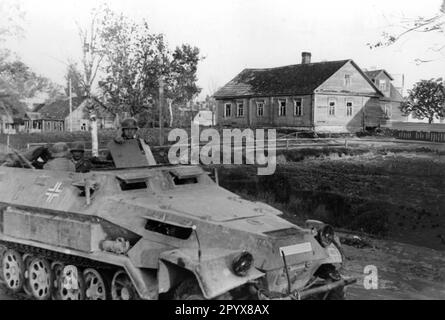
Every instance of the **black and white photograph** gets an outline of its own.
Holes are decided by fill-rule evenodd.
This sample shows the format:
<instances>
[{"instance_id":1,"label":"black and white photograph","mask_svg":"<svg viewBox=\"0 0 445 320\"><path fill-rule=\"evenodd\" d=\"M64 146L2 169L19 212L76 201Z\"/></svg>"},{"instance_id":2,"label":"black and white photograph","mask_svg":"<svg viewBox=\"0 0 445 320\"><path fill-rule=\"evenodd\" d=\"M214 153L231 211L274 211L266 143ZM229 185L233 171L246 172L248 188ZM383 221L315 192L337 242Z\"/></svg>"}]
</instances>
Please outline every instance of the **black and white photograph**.
<instances>
[{"instance_id":1,"label":"black and white photograph","mask_svg":"<svg viewBox=\"0 0 445 320\"><path fill-rule=\"evenodd\" d=\"M290 311L299 303L288 300L445 300L445 0L408 1L398 0L337 1L247 0L0 0L0 302L18 300L178 300L159 309L179 318L235 317L245 315L263 317L278 314L281 305Z\"/></svg>"}]
</instances>

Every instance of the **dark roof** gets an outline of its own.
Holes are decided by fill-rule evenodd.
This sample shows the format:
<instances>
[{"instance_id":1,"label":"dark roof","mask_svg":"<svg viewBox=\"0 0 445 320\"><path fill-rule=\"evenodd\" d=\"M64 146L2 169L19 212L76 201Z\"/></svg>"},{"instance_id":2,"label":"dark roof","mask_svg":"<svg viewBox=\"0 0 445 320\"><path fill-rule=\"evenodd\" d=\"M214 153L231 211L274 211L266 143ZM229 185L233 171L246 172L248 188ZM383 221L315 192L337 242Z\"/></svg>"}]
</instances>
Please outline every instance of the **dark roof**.
<instances>
[{"instance_id":1,"label":"dark roof","mask_svg":"<svg viewBox=\"0 0 445 320\"><path fill-rule=\"evenodd\" d=\"M41 119L41 114L37 112L26 112L25 115L25 117L31 120L37 120Z\"/></svg>"},{"instance_id":2,"label":"dark roof","mask_svg":"<svg viewBox=\"0 0 445 320\"><path fill-rule=\"evenodd\" d=\"M214 98L251 96L292 95L312 94L316 88L317 88L348 62L353 60L342 60L340 61L333 61L305 64L290 65L282 67L265 69L245 69L232 80L214 94Z\"/></svg>"},{"instance_id":3,"label":"dark roof","mask_svg":"<svg viewBox=\"0 0 445 320\"><path fill-rule=\"evenodd\" d=\"M69 114L70 109L69 106L69 99L65 99L63 100L58 100L48 104L42 106L38 106L33 112L39 112L43 118L48 119L60 120L64 120ZM73 97L72 100L72 109L73 111L82 104L82 102L87 98L83 97Z\"/></svg>"},{"instance_id":4,"label":"dark roof","mask_svg":"<svg viewBox=\"0 0 445 320\"><path fill-rule=\"evenodd\" d=\"M383 69L378 69L380 70L376 70L366 71L364 72L371 80L376 78L381 72L383 72L392 80L394 80L392 76L385 70Z\"/></svg>"},{"instance_id":5,"label":"dark roof","mask_svg":"<svg viewBox=\"0 0 445 320\"><path fill-rule=\"evenodd\" d=\"M39 112L40 109L45 106L45 103L40 103L36 104L32 104L34 105L34 108L32 108L33 112Z\"/></svg>"}]
</instances>

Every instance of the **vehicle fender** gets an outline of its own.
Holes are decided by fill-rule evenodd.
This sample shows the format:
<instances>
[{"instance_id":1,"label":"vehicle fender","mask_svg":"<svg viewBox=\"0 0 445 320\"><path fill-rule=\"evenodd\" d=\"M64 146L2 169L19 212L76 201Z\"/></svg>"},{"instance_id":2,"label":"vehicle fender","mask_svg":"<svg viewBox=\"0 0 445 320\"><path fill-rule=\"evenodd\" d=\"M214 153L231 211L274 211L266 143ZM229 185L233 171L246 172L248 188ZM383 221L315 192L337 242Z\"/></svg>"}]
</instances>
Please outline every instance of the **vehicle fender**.
<instances>
[{"instance_id":1,"label":"vehicle fender","mask_svg":"<svg viewBox=\"0 0 445 320\"><path fill-rule=\"evenodd\" d=\"M166 292L176 284L181 277L177 275L184 270L190 271L195 277L206 299L211 299L225 293L250 281L264 276L264 273L256 269L253 264L251 268L245 276L238 276L233 273L231 266L234 259L241 251L234 251L216 248L206 248L199 259L198 249L187 249L183 248L164 252L160 255L158 274L159 293Z\"/></svg>"},{"instance_id":2,"label":"vehicle fender","mask_svg":"<svg viewBox=\"0 0 445 320\"><path fill-rule=\"evenodd\" d=\"M340 251L334 244L330 244L329 246L325 248L326 252L328 256L322 260L321 261L322 264L341 264L343 261L342 255Z\"/></svg>"}]
</instances>

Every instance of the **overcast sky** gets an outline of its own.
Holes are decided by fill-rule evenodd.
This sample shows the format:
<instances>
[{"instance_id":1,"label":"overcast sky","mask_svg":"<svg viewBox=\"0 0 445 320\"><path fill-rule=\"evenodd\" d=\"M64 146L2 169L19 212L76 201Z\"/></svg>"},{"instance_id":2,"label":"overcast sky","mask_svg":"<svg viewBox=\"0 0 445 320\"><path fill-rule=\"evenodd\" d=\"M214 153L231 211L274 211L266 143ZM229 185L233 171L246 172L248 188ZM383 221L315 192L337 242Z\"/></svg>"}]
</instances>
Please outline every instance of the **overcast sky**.
<instances>
[{"instance_id":1,"label":"overcast sky","mask_svg":"<svg viewBox=\"0 0 445 320\"><path fill-rule=\"evenodd\" d=\"M306 1L284 0L108 0L110 7L137 19L147 18L153 32L165 34L171 48L182 43L189 43L198 47L206 58L198 68L199 85L203 88L203 95L229 81L244 68L255 68L272 67L300 63L302 51L311 51L313 61L352 59L363 68L375 67L387 69L391 74L405 74L405 87L410 87L419 79L445 76L445 51L439 56L427 48L435 44L445 44L445 34L416 34L406 38L398 44L387 48L370 50L365 44L378 40L383 30L403 17L430 16L438 12L442 0L413 1L409 0L310 0ZM17 53L37 72L63 85L67 58L75 59L80 56L80 46L75 21L87 24L91 8L104 1L78 0L21 0L26 13L25 38L10 44ZM416 65L414 58L437 58L434 62Z\"/></svg>"}]
</instances>

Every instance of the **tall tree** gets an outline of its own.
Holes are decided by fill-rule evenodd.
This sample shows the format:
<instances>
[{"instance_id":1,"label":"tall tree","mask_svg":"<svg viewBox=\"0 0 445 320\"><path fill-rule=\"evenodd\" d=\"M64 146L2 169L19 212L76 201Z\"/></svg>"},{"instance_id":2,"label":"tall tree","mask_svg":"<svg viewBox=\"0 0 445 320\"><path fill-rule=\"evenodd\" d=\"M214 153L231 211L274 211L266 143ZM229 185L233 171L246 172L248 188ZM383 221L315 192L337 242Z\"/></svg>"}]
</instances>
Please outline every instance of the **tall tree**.
<instances>
[{"instance_id":1,"label":"tall tree","mask_svg":"<svg viewBox=\"0 0 445 320\"><path fill-rule=\"evenodd\" d=\"M432 123L435 118L438 119L445 116L445 87L441 78L437 79L423 80L415 84L412 90L409 90L409 95L402 104L401 109L406 115L412 114L415 118L420 119L427 118L430 124Z\"/></svg>"},{"instance_id":2,"label":"tall tree","mask_svg":"<svg viewBox=\"0 0 445 320\"><path fill-rule=\"evenodd\" d=\"M55 84L49 79L39 75L32 71L26 64L19 60L7 61L0 62L0 85L7 94L16 96L20 98L29 98L33 97L40 92L44 92L51 96L52 95L61 95L62 88L59 85Z\"/></svg>"},{"instance_id":3,"label":"tall tree","mask_svg":"<svg viewBox=\"0 0 445 320\"><path fill-rule=\"evenodd\" d=\"M196 78L197 65L200 59L199 54L199 49L188 45L177 47L173 53L169 50L164 35L152 33L146 21L136 23L125 16L108 10L101 23L100 39L101 49L104 55L103 68L105 75L99 82L103 97L116 113L123 112L128 112L133 116L143 112L150 114L155 118L155 110L159 97L159 80L163 78L164 88L168 101L184 101L189 100L200 91L196 84Z\"/></svg>"},{"instance_id":4,"label":"tall tree","mask_svg":"<svg viewBox=\"0 0 445 320\"><path fill-rule=\"evenodd\" d=\"M128 112L133 116L145 110L150 106L157 95L158 80L161 75L166 73L163 66L169 63L163 36L151 34L146 23L140 26L130 20L121 14L110 13L104 22L101 37L105 58L104 68L105 76L99 83L101 90L106 101L117 112Z\"/></svg>"},{"instance_id":5,"label":"tall tree","mask_svg":"<svg viewBox=\"0 0 445 320\"><path fill-rule=\"evenodd\" d=\"M181 46L176 48L172 55L173 59L171 61L169 68L169 75L167 78L166 94L170 117L170 126L172 126L174 121L174 116L173 103L185 104L190 102L203 90L197 86L197 75L198 63L204 58L200 56L200 51L198 47L193 47L188 44L184 44Z\"/></svg>"},{"instance_id":6,"label":"tall tree","mask_svg":"<svg viewBox=\"0 0 445 320\"><path fill-rule=\"evenodd\" d=\"M71 83L72 93L74 94L78 97L83 97L88 95L87 92L84 82L82 74L78 68L78 67L77 63L72 62L68 65L65 77L66 82L66 86L65 91L66 95L69 95L69 84L71 79Z\"/></svg>"},{"instance_id":7,"label":"tall tree","mask_svg":"<svg viewBox=\"0 0 445 320\"><path fill-rule=\"evenodd\" d=\"M82 66L82 78L79 84L83 86L83 90L86 96L90 97L92 94L92 90L97 74L100 69L102 60L104 59L104 54L100 37L103 25L107 16L110 15L111 11L107 4L103 3L98 7L92 9L91 13L90 20L87 26L81 26L78 22L77 24L80 41L81 42L82 54L81 62Z\"/></svg>"}]
</instances>

